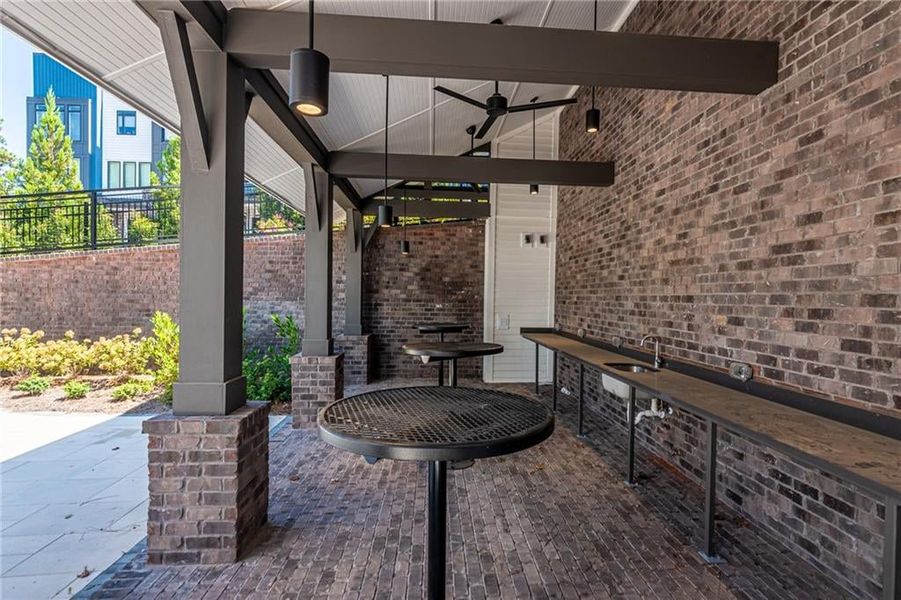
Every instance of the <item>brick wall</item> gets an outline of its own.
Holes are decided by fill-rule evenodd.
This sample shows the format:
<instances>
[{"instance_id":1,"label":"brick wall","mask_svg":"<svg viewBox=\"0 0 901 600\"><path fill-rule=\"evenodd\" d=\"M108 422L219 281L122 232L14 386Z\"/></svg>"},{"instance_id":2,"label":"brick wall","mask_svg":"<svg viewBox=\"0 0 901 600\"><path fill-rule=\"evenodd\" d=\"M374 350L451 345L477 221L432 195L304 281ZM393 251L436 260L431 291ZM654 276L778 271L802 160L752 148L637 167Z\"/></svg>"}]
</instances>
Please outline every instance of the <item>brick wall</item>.
<instances>
[{"instance_id":1,"label":"brick wall","mask_svg":"<svg viewBox=\"0 0 901 600\"><path fill-rule=\"evenodd\" d=\"M71 328L80 337L112 336L140 327L149 332L149 318L156 309L178 316L178 245L167 245L43 255L0 259L0 327L43 329L49 337L58 337ZM398 245L400 230L380 230L366 251L364 310L364 325L386 337L376 348L383 368L373 365L373 377L428 375L435 369L424 369L399 354L400 344L417 336L407 325L424 320L460 320L473 324L467 339L481 340L484 251L483 224L468 223L409 227L406 232L413 243L413 253L401 261ZM259 347L277 342L269 314L292 314L303 326L304 240L303 234L246 239L244 262L244 295L248 344ZM334 281L333 326L336 339L343 331L345 314L344 233L334 232L333 275ZM461 376L473 377L481 374L480 361L461 361Z\"/></svg>"},{"instance_id":2,"label":"brick wall","mask_svg":"<svg viewBox=\"0 0 901 600\"><path fill-rule=\"evenodd\" d=\"M411 245L411 253L404 257L400 253L401 228L381 229L373 238L364 259L364 319L375 338L375 355L373 365L377 378L398 377L437 377L437 370L432 366L423 366L420 360L400 353L400 347L409 341L437 338L420 336L414 326L424 321L447 321L468 323L471 327L463 334L454 334L453 340L481 341L483 336L484 222L463 223L408 227L406 233ZM481 378L482 364L480 359L459 360L459 378Z\"/></svg>"},{"instance_id":3,"label":"brick wall","mask_svg":"<svg viewBox=\"0 0 901 600\"><path fill-rule=\"evenodd\" d=\"M583 132L590 90L579 90L579 105L565 109L561 121L560 159L616 161L616 185L604 189L560 188L556 277L556 319L560 328L598 338L623 337L631 343L647 332L661 337L666 354L720 369L735 360L753 364L756 378L842 402L901 415L901 243L898 236L901 213L901 109L900 3L861 3L640 2L622 29L634 32L779 40L780 52L779 83L756 97L618 89L598 90L603 130L594 137ZM721 498L768 528L859 595L878 596L881 572L883 507L862 491L724 431L721 444ZM642 443L698 480L702 464L703 424L679 412L661 425L642 426ZM613 422L624 422L624 404L598 393L591 384L589 407ZM571 365L564 364L564 385L573 386Z\"/></svg>"}]
</instances>

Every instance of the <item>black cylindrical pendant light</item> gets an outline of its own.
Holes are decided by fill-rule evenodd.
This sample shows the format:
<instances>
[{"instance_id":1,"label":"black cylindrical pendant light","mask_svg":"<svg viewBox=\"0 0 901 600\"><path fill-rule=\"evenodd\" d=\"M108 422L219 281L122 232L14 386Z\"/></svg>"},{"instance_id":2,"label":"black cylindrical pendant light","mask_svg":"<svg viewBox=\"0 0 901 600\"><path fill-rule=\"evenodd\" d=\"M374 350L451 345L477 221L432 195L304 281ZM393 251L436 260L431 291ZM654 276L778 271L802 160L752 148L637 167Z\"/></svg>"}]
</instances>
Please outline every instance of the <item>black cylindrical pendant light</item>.
<instances>
[{"instance_id":1,"label":"black cylindrical pendant light","mask_svg":"<svg viewBox=\"0 0 901 600\"><path fill-rule=\"evenodd\" d=\"M407 240L402 240L401 243L401 254L404 255L409 255L410 251L410 242Z\"/></svg>"},{"instance_id":2,"label":"black cylindrical pendant light","mask_svg":"<svg viewBox=\"0 0 901 600\"><path fill-rule=\"evenodd\" d=\"M386 87L385 120L384 143L384 203L378 206L377 219L378 226L383 227L391 227L393 224L393 209L389 203L388 176L388 138L389 116L389 100L390 80L388 75L385 75Z\"/></svg>"},{"instance_id":3,"label":"black cylindrical pendant light","mask_svg":"<svg viewBox=\"0 0 901 600\"><path fill-rule=\"evenodd\" d=\"M586 111L586 132L591 133L598 133L600 126L600 110L596 108L595 102L596 92L595 86L592 86L592 105L590 109ZM594 1L594 15L593 30L597 32L597 0Z\"/></svg>"},{"instance_id":4,"label":"black cylindrical pendant light","mask_svg":"<svg viewBox=\"0 0 901 600\"><path fill-rule=\"evenodd\" d=\"M309 0L309 48L295 48L290 55L289 92L289 103L292 108L305 116L325 116L328 112L328 101L330 61L326 55L314 49L314 11L313 0Z\"/></svg>"},{"instance_id":5,"label":"black cylindrical pendant light","mask_svg":"<svg viewBox=\"0 0 901 600\"><path fill-rule=\"evenodd\" d=\"M532 160L534 161L536 158L536 112L533 108L533 116L532 139ZM536 183L534 183L529 185L529 191L530 195L537 195L539 192L539 185ZM535 103L538 99L538 97L534 97L531 101L531 103Z\"/></svg>"}]
</instances>

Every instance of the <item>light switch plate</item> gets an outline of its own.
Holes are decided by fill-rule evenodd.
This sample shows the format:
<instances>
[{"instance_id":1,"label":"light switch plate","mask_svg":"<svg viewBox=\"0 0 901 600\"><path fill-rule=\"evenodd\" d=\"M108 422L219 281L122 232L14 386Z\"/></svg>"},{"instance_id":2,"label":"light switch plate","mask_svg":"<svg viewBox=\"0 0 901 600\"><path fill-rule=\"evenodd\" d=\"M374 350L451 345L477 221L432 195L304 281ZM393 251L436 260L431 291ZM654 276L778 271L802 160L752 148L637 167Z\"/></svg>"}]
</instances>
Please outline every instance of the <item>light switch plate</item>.
<instances>
[{"instance_id":1,"label":"light switch plate","mask_svg":"<svg viewBox=\"0 0 901 600\"><path fill-rule=\"evenodd\" d=\"M532 247L534 244L535 234L530 232L522 232L521 235L521 247Z\"/></svg>"}]
</instances>

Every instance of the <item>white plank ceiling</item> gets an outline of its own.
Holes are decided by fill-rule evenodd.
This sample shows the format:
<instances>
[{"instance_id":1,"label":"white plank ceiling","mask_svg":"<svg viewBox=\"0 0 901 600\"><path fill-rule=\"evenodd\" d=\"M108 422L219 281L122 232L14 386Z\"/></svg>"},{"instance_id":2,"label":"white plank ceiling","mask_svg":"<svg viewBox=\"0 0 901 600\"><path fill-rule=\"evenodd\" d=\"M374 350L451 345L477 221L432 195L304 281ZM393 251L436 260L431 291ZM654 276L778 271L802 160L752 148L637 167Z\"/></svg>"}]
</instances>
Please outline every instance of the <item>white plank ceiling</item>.
<instances>
[{"instance_id":1,"label":"white plank ceiling","mask_svg":"<svg viewBox=\"0 0 901 600\"><path fill-rule=\"evenodd\" d=\"M152 20L132 2L17 0L0 1L0 17L4 25L172 129L178 130L178 115L158 30ZM445 155L459 154L469 149L470 139L464 130L470 125L480 125L486 116L482 110L432 91L437 84L483 100L493 92L493 82L392 76L389 118L389 148L391 152ZM487 23L497 18L510 25L578 29L591 29L593 4L590 0L317 0L316 12L385 17ZM382 151L384 147L384 78L374 75L335 73L331 74L329 115L309 121L329 150ZM254 122L248 122L246 168L247 176L298 206L303 206L303 177L300 168ZM544 100L568 97L574 93L574 87L501 81L500 88L511 104L527 103L534 97ZM598 30L617 30L631 10L635 0L601 0L598 10ZM278 10L306 10L307 0L225 0L225 6ZM499 119L482 143L527 124L532 114L525 112ZM382 184L374 180L353 181L363 197L380 189ZM274 73L286 87L287 72Z\"/></svg>"}]
</instances>

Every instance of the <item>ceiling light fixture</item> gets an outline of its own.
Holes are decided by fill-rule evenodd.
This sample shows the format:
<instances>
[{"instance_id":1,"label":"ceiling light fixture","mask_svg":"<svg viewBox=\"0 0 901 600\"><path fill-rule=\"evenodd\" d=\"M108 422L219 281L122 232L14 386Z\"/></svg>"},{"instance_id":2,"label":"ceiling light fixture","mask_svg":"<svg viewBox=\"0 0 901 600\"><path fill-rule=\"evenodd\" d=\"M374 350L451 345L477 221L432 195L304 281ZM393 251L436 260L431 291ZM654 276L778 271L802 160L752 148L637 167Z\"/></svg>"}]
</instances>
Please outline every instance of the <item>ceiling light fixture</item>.
<instances>
[{"instance_id":1,"label":"ceiling light fixture","mask_svg":"<svg viewBox=\"0 0 901 600\"><path fill-rule=\"evenodd\" d=\"M532 160L534 161L536 158L536 111L537 110L533 109L532 138ZM537 195L539 192L539 186L536 182L529 185L529 193L532 195ZM538 97L534 97L531 101L533 105L538 99Z\"/></svg>"},{"instance_id":2,"label":"ceiling light fixture","mask_svg":"<svg viewBox=\"0 0 901 600\"><path fill-rule=\"evenodd\" d=\"M309 0L309 47L294 49L290 55L289 90L290 107L303 115L314 117L323 116L328 113L329 77L330 61L326 55L314 49L314 0Z\"/></svg>"},{"instance_id":3,"label":"ceiling light fixture","mask_svg":"<svg viewBox=\"0 0 901 600\"><path fill-rule=\"evenodd\" d=\"M389 102L390 76L385 74L386 90L384 144L384 203L378 206L377 221L378 226L383 227L391 227L393 222L393 210L391 206L388 202L388 139L389 117Z\"/></svg>"},{"instance_id":4,"label":"ceiling light fixture","mask_svg":"<svg viewBox=\"0 0 901 600\"><path fill-rule=\"evenodd\" d=\"M586 132L591 133L598 133L600 126L600 110L596 108L596 90L595 86L592 86L592 102L591 109L586 111ZM594 15L593 30L597 32L597 0L594 1Z\"/></svg>"},{"instance_id":5,"label":"ceiling light fixture","mask_svg":"<svg viewBox=\"0 0 901 600\"><path fill-rule=\"evenodd\" d=\"M407 217L407 198L406 183L404 183L403 190L403 219L401 225L403 234L401 244L401 255L409 255L410 251L410 242L406 238L406 231L405 233Z\"/></svg>"}]
</instances>

